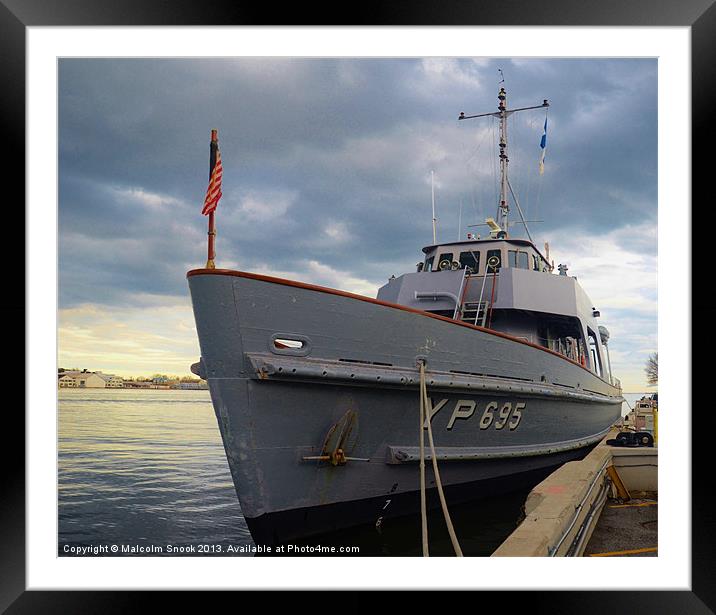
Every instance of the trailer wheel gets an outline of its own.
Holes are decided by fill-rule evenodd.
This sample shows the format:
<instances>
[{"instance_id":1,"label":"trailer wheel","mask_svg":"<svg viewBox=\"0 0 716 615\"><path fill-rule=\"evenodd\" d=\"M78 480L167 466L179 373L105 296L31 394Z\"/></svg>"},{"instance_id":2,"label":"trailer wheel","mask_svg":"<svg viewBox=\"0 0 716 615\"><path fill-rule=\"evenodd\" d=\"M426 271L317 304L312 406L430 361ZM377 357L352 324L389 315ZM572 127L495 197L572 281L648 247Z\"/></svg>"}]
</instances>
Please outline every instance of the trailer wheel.
<instances>
[{"instance_id":1,"label":"trailer wheel","mask_svg":"<svg viewBox=\"0 0 716 615\"><path fill-rule=\"evenodd\" d=\"M638 442L640 446L649 447L653 447L653 437L650 433L646 432L640 432L635 436L637 436Z\"/></svg>"}]
</instances>

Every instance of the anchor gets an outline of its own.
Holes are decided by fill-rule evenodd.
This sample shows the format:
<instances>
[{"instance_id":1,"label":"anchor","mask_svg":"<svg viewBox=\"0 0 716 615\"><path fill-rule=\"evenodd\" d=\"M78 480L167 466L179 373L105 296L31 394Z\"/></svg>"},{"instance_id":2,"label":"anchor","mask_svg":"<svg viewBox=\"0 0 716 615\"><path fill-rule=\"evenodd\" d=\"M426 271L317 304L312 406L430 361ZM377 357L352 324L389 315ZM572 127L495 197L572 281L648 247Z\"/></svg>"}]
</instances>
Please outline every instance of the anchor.
<instances>
[{"instance_id":1,"label":"anchor","mask_svg":"<svg viewBox=\"0 0 716 615\"><path fill-rule=\"evenodd\" d=\"M316 456L303 456L301 460L308 461L328 461L334 466L344 465L349 461L361 461L368 462L371 460L367 458L348 457L345 453L346 444L351 433L357 421L357 416L354 411L348 410L339 420L330 427L323 441L321 449L321 454Z\"/></svg>"}]
</instances>

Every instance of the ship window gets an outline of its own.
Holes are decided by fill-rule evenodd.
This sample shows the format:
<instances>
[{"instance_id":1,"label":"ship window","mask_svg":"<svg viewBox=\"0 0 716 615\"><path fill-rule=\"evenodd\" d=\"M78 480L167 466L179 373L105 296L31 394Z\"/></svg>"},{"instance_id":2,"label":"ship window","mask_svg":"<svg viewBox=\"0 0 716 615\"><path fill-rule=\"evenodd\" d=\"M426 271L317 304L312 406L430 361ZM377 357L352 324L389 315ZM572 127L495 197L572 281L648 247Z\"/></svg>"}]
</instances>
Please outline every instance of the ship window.
<instances>
[{"instance_id":1,"label":"ship window","mask_svg":"<svg viewBox=\"0 0 716 615\"><path fill-rule=\"evenodd\" d=\"M438 259L438 264L437 268L439 269L450 269L453 259L453 253L441 253ZM444 264L442 268L441 265L444 261L448 261L449 265L445 268Z\"/></svg>"},{"instance_id":2,"label":"ship window","mask_svg":"<svg viewBox=\"0 0 716 615\"><path fill-rule=\"evenodd\" d=\"M597 338L592 330L588 328L588 334L590 354L590 359L593 366L593 370L598 376L602 377L603 373L599 351L599 346Z\"/></svg>"},{"instance_id":3,"label":"ship window","mask_svg":"<svg viewBox=\"0 0 716 615\"><path fill-rule=\"evenodd\" d=\"M479 259L480 255L479 251L469 251L465 252L461 252L459 260L460 264L460 268L469 268L473 273L477 273L479 269Z\"/></svg>"},{"instance_id":4,"label":"ship window","mask_svg":"<svg viewBox=\"0 0 716 615\"><path fill-rule=\"evenodd\" d=\"M533 255L533 267L534 271L540 271L540 265L539 258L535 255Z\"/></svg>"},{"instance_id":5,"label":"ship window","mask_svg":"<svg viewBox=\"0 0 716 615\"><path fill-rule=\"evenodd\" d=\"M509 266L515 268L525 269L529 269L529 261L527 252L513 250L508 251L509 259Z\"/></svg>"},{"instance_id":6,"label":"ship window","mask_svg":"<svg viewBox=\"0 0 716 615\"><path fill-rule=\"evenodd\" d=\"M424 270L430 272L428 271L432 271L434 260L434 256L432 256L425 261L425 265Z\"/></svg>"},{"instance_id":7,"label":"ship window","mask_svg":"<svg viewBox=\"0 0 716 615\"><path fill-rule=\"evenodd\" d=\"M499 271L501 264L501 250L497 249L498 250L487 250L486 270L490 273L494 271ZM490 259L496 256L497 264L493 267L490 263Z\"/></svg>"}]
</instances>

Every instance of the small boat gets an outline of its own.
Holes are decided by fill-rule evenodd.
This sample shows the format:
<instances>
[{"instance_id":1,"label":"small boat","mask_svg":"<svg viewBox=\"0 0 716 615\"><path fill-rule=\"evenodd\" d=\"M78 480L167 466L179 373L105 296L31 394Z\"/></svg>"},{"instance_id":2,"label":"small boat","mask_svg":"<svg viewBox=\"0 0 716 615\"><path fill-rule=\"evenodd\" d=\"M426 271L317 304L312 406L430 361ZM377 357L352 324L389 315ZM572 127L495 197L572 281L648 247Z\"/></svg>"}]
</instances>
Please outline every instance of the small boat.
<instances>
[{"instance_id":1,"label":"small boat","mask_svg":"<svg viewBox=\"0 0 716 615\"><path fill-rule=\"evenodd\" d=\"M506 129L508 116L518 111L548 107L550 103L518 109L507 109L505 89L499 90L497 111L470 117L493 116L501 120L499 151L501 186L496 218L487 219L489 235L451 242L432 241L415 270L389 280L374 298L257 273L216 268L212 265L187 272L202 357L191 371L207 380L238 498L253 539L259 544L283 543L364 523L379 525L390 517L417 514L420 509L420 440L429 423L434 435L434 452L448 505L535 484L564 462L582 457L602 439L621 413L621 383L612 375L608 352L608 331L597 323L599 314L575 277L561 264L557 271L531 239L510 236L510 207ZM427 507L438 506L434 475L427 482ZM421 383L427 392L425 421L420 421Z\"/></svg>"}]
</instances>

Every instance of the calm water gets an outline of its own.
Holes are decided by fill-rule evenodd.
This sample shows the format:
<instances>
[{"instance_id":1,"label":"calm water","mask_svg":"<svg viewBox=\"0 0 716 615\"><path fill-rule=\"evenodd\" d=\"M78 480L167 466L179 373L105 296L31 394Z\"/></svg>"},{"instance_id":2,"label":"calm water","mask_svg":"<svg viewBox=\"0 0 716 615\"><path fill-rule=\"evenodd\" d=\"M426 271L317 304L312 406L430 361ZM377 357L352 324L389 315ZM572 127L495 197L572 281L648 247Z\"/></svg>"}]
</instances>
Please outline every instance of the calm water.
<instances>
[{"instance_id":1,"label":"calm water","mask_svg":"<svg viewBox=\"0 0 716 615\"><path fill-rule=\"evenodd\" d=\"M63 554L63 544L78 545L124 543L152 545L159 544L189 545L204 542L217 543L252 544L234 489L208 391L87 389L59 391L59 554Z\"/></svg>"},{"instance_id":2,"label":"calm water","mask_svg":"<svg viewBox=\"0 0 716 615\"><path fill-rule=\"evenodd\" d=\"M235 493L208 391L65 389L59 391L59 463L58 486L59 508L59 555L74 555L68 548L120 545L161 546L164 551L145 554L167 556L167 545L189 548L201 545L222 545L222 555L252 556L252 541ZM474 555L489 555L517 525L528 489L502 497L450 509L464 553ZM322 545L359 545L361 555L419 555L420 527L417 519L387 521L379 534L373 526L358 528L314 540ZM440 512L430 515L431 554L452 554ZM626 396L631 405L642 394ZM230 544L237 550L231 554L225 551Z\"/></svg>"}]
</instances>

